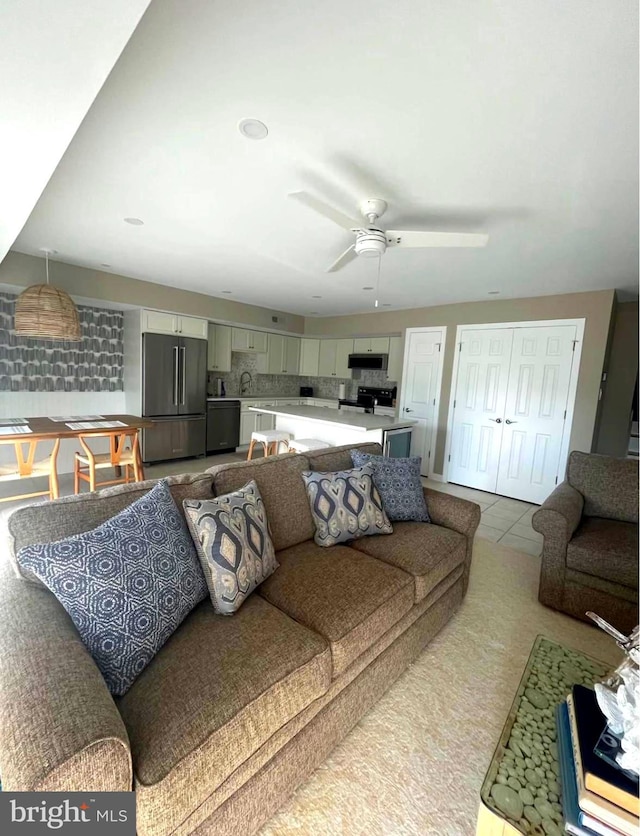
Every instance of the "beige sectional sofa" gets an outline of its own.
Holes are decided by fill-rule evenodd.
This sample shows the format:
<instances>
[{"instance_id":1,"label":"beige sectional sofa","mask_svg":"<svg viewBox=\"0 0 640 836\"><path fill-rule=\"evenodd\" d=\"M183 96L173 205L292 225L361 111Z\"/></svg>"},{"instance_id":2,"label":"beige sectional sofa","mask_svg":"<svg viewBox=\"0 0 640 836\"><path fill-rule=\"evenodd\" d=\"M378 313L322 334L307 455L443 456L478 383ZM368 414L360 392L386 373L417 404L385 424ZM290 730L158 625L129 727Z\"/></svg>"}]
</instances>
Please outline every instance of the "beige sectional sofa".
<instances>
[{"instance_id":1,"label":"beige sectional sofa","mask_svg":"<svg viewBox=\"0 0 640 836\"><path fill-rule=\"evenodd\" d=\"M136 790L139 834L250 834L261 826L416 657L459 607L467 588L473 538L481 515L478 505L439 492L425 491L433 523L394 523L394 534L363 538L348 546L319 547L313 542L314 527L301 474L302 470L332 471L352 466L347 447L214 467L205 474L172 477L169 481L175 501L227 493L255 478L263 497L280 566L232 617L215 615L209 599L195 608L122 698L113 698L64 609L47 589L17 575L17 567L4 560L0 580L0 774L6 790ZM141 483L26 507L14 513L9 524L12 552L27 544L50 541L93 528L139 497L153 483ZM380 453L378 445L359 445L364 452Z\"/></svg>"}]
</instances>

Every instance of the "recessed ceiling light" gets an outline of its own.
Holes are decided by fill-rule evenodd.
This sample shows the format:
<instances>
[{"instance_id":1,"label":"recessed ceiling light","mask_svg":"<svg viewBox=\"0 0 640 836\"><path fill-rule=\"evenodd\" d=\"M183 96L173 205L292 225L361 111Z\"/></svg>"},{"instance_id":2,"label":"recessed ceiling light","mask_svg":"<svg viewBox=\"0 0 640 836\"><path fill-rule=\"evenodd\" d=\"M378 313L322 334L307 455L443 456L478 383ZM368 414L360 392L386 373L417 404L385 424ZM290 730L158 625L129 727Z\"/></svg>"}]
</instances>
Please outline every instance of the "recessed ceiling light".
<instances>
[{"instance_id":1,"label":"recessed ceiling light","mask_svg":"<svg viewBox=\"0 0 640 836\"><path fill-rule=\"evenodd\" d=\"M321 295L314 295L310 298L319 299L323 298L322 297Z\"/></svg>"},{"instance_id":2,"label":"recessed ceiling light","mask_svg":"<svg viewBox=\"0 0 640 836\"><path fill-rule=\"evenodd\" d=\"M222 293L225 294L231 295L232 293L232 291L228 290L223 290Z\"/></svg>"},{"instance_id":3,"label":"recessed ceiling light","mask_svg":"<svg viewBox=\"0 0 640 836\"><path fill-rule=\"evenodd\" d=\"M500 291L494 290L488 292L488 295L499 295L500 293Z\"/></svg>"},{"instance_id":4,"label":"recessed ceiling light","mask_svg":"<svg viewBox=\"0 0 640 836\"><path fill-rule=\"evenodd\" d=\"M373 290L374 289L373 286L366 286L362 288L362 290L367 291Z\"/></svg>"},{"instance_id":5,"label":"recessed ceiling light","mask_svg":"<svg viewBox=\"0 0 640 836\"><path fill-rule=\"evenodd\" d=\"M318 315L319 312L317 311L311 311L309 315Z\"/></svg>"},{"instance_id":6,"label":"recessed ceiling light","mask_svg":"<svg viewBox=\"0 0 640 836\"><path fill-rule=\"evenodd\" d=\"M139 226L144 225L144 221L138 218L132 217L125 217L124 220L127 223L131 225Z\"/></svg>"},{"instance_id":7,"label":"recessed ceiling light","mask_svg":"<svg viewBox=\"0 0 640 836\"><path fill-rule=\"evenodd\" d=\"M105 268L109 268L111 265L107 263L101 263L100 266Z\"/></svg>"},{"instance_id":8,"label":"recessed ceiling light","mask_svg":"<svg viewBox=\"0 0 640 836\"><path fill-rule=\"evenodd\" d=\"M238 128L241 134L247 138L254 140L261 140L267 137L268 133L268 127L262 122L253 118L244 118L238 124Z\"/></svg>"},{"instance_id":9,"label":"recessed ceiling light","mask_svg":"<svg viewBox=\"0 0 640 836\"><path fill-rule=\"evenodd\" d=\"M383 303L382 306L385 307L391 307L391 303Z\"/></svg>"}]
</instances>

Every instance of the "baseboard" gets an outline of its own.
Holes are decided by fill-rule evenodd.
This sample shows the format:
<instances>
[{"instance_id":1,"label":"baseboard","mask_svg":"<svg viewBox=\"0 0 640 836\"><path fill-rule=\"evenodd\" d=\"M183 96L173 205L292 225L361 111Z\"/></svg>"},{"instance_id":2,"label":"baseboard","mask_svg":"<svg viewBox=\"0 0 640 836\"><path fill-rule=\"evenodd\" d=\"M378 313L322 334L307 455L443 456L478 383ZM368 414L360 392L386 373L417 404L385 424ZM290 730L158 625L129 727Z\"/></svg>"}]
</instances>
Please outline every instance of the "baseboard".
<instances>
[{"instance_id":1,"label":"baseboard","mask_svg":"<svg viewBox=\"0 0 640 836\"><path fill-rule=\"evenodd\" d=\"M442 483L446 483L446 479L445 479L444 475L440 474L430 473L427 478L433 481Z\"/></svg>"}]
</instances>

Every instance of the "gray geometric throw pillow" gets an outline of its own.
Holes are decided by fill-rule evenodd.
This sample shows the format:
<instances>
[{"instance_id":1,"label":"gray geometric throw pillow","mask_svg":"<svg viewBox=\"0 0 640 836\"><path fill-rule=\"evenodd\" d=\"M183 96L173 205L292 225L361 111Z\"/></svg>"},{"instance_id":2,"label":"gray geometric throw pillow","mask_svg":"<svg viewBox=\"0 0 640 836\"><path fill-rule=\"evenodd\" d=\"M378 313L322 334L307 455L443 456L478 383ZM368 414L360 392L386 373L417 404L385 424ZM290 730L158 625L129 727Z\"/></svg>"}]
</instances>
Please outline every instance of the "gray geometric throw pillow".
<instances>
[{"instance_id":1,"label":"gray geometric throw pillow","mask_svg":"<svg viewBox=\"0 0 640 836\"><path fill-rule=\"evenodd\" d=\"M369 463L373 466L373 476L376 486L380 492L384 506L391 521L408 521L431 522L427 507L420 473L421 457L401 458L394 458L369 454L356 450L351 450L350 453L353 464L357 467Z\"/></svg>"},{"instance_id":2,"label":"gray geometric throw pillow","mask_svg":"<svg viewBox=\"0 0 640 836\"><path fill-rule=\"evenodd\" d=\"M306 485L311 510L316 527L314 539L318 545L326 547L366 536L380 534L391 534L393 529L385 511L380 494L373 480L373 469L370 464L363 467L342 471L325 473L308 471L301 473Z\"/></svg>"},{"instance_id":3,"label":"gray geometric throw pillow","mask_svg":"<svg viewBox=\"0 0 640 836\"><path fill-rule=\"evenodd\" d=\"M251 480L243 488L228 494L205 500L184 500L183 504L188 525L202 565L215 612L222 615L233 615L254 590L279 567L270 534L265 507L256 482Z\"/></svg>"}]
</instances>

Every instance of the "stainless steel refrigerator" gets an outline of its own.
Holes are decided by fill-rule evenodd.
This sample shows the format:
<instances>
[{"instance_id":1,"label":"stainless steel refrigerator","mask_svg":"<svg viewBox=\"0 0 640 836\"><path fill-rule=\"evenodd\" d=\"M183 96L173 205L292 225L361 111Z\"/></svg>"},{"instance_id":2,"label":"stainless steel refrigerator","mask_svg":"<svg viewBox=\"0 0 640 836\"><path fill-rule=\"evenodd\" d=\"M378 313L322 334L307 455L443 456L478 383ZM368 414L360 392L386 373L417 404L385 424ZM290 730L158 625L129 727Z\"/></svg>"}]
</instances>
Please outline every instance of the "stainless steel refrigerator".
<instances>
[{"instance_id":1,"label":"stainless steel refrigerator","mask_svg":"<svg viewBox=\"0 0 640 836\"><path fill-rule=\"evenodd\" d=\"M142 432L142 455L144 463L204 455L206 451L206 404L207 342L200 339L145 333L143 337L143 374L142 378L143 398L143 416L154 419L154 427Z\"/></svg>"}]
</instances>

